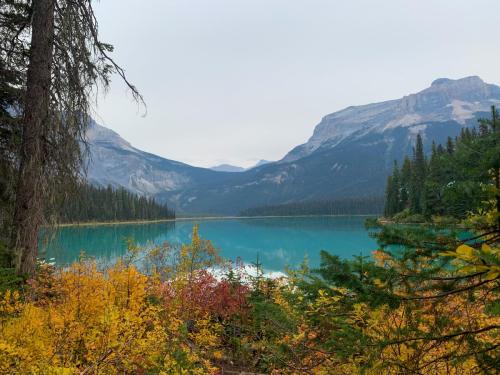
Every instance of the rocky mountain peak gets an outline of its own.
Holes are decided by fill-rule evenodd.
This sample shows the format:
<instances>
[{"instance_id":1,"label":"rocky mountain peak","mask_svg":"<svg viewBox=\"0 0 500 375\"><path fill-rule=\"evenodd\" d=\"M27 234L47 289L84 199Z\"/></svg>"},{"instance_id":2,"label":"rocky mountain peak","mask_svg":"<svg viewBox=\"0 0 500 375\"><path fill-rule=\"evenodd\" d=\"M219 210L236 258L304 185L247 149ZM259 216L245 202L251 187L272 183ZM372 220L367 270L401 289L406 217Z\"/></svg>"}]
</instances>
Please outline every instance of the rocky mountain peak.
<instances>
[{"instance_id":1,"label":"rocky mountain peak","mask_svg":"<svg viewBox=\"0 0 500 375\"><path fill-rule=\"evenodd\" d=\"M492 104L500 104L500 87L486 83L477 75L458 79L440 78L433 81L431 86L417 93L410 94L400 99L358 106L352 106L325 116L316 127L312 136L306 143L297 147L285 156L283 161L287 162L295 160L308 155L320 148L329 147L334 147L348 137L353 136L363 136L371 132L382 133L400 127L410 127L418 125L424 125L429 122L445 122L451 120L463 125L478 112L488 111Z\"/></svg>"},{"instance_id":2,"label":"rocky mountain peak","mask_svg":"<svg viewBox=\"0 0 500 375\"><path fill-rule=\"evenodd\" d=\"M486 85L486 83L478 76L470 76L459 79L439 78L435 80L431 83L431 87L436 86L438 87L442 87L448 85L462 86L479 85Z\"/></svg>"}]
</instances>

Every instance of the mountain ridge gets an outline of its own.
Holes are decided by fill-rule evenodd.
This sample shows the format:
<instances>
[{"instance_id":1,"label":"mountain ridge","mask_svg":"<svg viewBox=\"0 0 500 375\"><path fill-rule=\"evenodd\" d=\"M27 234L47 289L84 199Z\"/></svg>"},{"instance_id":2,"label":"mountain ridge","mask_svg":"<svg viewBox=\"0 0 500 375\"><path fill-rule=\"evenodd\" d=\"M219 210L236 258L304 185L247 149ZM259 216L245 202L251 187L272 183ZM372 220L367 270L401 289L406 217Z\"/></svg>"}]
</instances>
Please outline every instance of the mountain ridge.
<instances>
[{"instance_id":1,"label":"mountain ridge","mask_svg":"<svg viewBox=\"0 0 500 375\"><path fill-rule=\"evenodd\" d=\"M431 86L419 92L397 99L358 106L351 106L324 116L307 142L294 148L279 161L269 163L236 173L219 171L195 167L141 151L132 146L115 132L107 133L101 129L91 131L91 153L95 160L89 165L89 180L95 184L110 184L114 186L122 186L139 194L148 195L167 202L180 213L213 214L236 214L251 207L315 200L383 195L386 178L392 168L393 160L400 160L411 152L417 134L422 134L428 151L432 140L442 144L448 136L457 136L463 127L476 125L476 118L486 116L490 106L500 104L500 86L486 83L475 75L456 80L445 78L434 79Z\"/></svg>"},{"instance_id":2,"label":"mountain ridge","mask_svg":"<svg viewBox=\"0 0 500 375\"><path fill-rule=\"evenodd\" d=\"M307 142L296 147L285 156L281 161L292 161L309 154L328 141L332 143L339 142L347 136L362 130L368 124L364 121L367 115L372 122L367 130L371 131L384 130L401 126L408 127L429 121L446 121L452 119L463 125L466 120L473 118L473 113L489 110L484 105L474 106L478 99L483 101L488 100L491 95L500 98L500 87L486 83L477 76L471 76L460 79L438 78L432 82L431 86L419 92L407 95L399 99L356 106L351 106L324 116L320 122L315 128L312 136ZM337 128L346 125L352 125L347 131L339 132ZM443 104L446 97L451 98L450 103ZM500 104L498 99L490 104ZM429 113L429 108L435 111ZM354 114L357 119L352 120ZM344 121L347 116L348 122ZM393 115L391 119L389 113ZM438 113L435 109L439 109Z\"/></svg>"}]
</instances>

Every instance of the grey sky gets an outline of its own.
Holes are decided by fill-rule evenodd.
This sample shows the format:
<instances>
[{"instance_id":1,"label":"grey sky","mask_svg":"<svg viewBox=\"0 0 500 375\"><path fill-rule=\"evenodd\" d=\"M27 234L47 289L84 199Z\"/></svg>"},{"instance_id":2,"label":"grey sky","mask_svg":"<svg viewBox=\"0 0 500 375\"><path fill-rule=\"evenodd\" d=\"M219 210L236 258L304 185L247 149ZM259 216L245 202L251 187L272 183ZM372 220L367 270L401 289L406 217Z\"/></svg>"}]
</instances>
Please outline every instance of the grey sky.
<instances>
[{"instance_id":1,"label":"grey sky","mask_svg":"<svg viewBox=\"0 0 500 375\"><path fill-rule=\"evenodd\" d=\"M148 105L148 116L141 117L142 110L133 103L123 84L116 79L106 97L99 102L97 120L120 134L138 148L169 158L201 166L228 163L247 166L259 159L277 160L295 146L306 141L322 116L348 106L396 98L424 89L437 77L457 78L477 74L487 82L500 84L500 0L300 0L101 0L96 9L103 39L115 45L115 57L126 69L128 76L142 92Z\"/></svg>"}]
</instances>

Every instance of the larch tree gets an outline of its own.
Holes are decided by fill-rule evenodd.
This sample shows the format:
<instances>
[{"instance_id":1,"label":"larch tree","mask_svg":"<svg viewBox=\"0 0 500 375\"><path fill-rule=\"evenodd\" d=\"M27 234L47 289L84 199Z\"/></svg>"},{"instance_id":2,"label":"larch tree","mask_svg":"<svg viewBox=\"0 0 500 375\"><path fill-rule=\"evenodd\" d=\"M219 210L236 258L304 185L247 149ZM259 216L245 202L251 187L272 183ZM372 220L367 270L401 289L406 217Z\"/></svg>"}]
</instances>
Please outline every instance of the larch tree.
<instances>
[{"instance_id":1,"label":"larch tree","mask_svg":"<svg viewBox=\"0 0 500 375\"><path fill-rule=\"evenodd\" d=\"M94 13L92 0L6 0L0 3L0 40L3 69L11 72L19 81L11 86L21 91L16 107L11 107L10 113L20 121L20 143L16 151L15 164L17 175L15 182L15 199L11 241L13 264L19 274L32 275L36 265L39 230L44 221L44 209L52 206L57 196L81 177L86 150L85 143L85 132L88 124L91 106L99 87L107 88L112 74L118 74L130 89L134 98L142 103L142 98L137 89L127 80L124 70L109 56L114 47L100 41L97 20Z\"/></svg>"}]
</instances>

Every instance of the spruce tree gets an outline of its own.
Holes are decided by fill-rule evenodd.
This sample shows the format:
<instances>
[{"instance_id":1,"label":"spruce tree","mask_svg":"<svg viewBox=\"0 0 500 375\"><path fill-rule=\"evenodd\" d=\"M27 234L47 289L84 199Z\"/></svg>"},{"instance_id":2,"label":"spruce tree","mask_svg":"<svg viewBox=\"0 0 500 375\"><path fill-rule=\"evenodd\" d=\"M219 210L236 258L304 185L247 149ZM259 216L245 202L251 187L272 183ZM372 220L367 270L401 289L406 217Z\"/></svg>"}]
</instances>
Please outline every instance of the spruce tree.
<instances>
[{"instance_id":1,"label":"spruce tree","mask_svg":"<svg viewBox=\"0 0 500 375\"><path fill-rule=\"evenodd\" d=\"M435 143L433 141L431 156L429 162L426 181L424 186L425 192L424 191L425 199L425 209L424 213L428 218L433 214L437 214L442 215L443 213L442 191L444 183L444 179L442 167L441 156Z\"/></svg>"},{"instance_id":2,"label":"spruce tree","mask_svg":"<svg viewBox=\"0 0 500 375\"><path fill-rule=\"evenodd\" d=\"M393 209L394 213L398 213L402 210L401 203L400 195L401 193L401 183L400 172L398 166L397 161L394 161L392 180L393 190Z\"/></svg>"},{"instance_id":3,"label":"spruce tree","mask_svg":"<svg viewBox=\"0 0 500 375\"><path fill-rule=\"evenodd\" d=\"M394 210L393 206L394 198L393 194L394 192L392 175L387 176L386 192L385 197L386 202L385 204L384 215L388 217L390 217L394 214Z\"/></svg>"},{"instance_id":4,"label":"spruce tree","mask_svg":"<svg viewBox=\"0 0 500 375\"><path fill-rule=\"evenodd\" d=\"M401 170L400 176L401 178L401 186L400 201L401 209L403 210L409 207L409 201L411 180L412 172L411 165L411 161L408 156L405 156Z\"/></svg>"},{"instance_id":5,"label":"spruce tree","mask_svg":"<svg viewBox=\"0 0 500 375\"><path fill-rule=\"evenodd\" d=\"M483 119L479 120L480 125L484 127L486 130L481 139L482 140L480 148L481 149L483 162L482 161L483 168L490 170L493 177L494 187L494 198L497 217L497 229L500 233L500 117L495 106L491 106L491 119Z\"/></svg>"},{"instance_id":6,"label":"spruce tree","mask_svg":"<svg viewBox=\"0 0 500 375\"><path fill-rule=\"evenodd\" d=\"M410 208L414 214L415 213L419 214L423 213L424 207L424 185L426 174L426 161L423 148L423 143L422 138L420 134L418 134L416 140L412 164L412 172L410 194Z\"/></svg>"}]
</instances>

